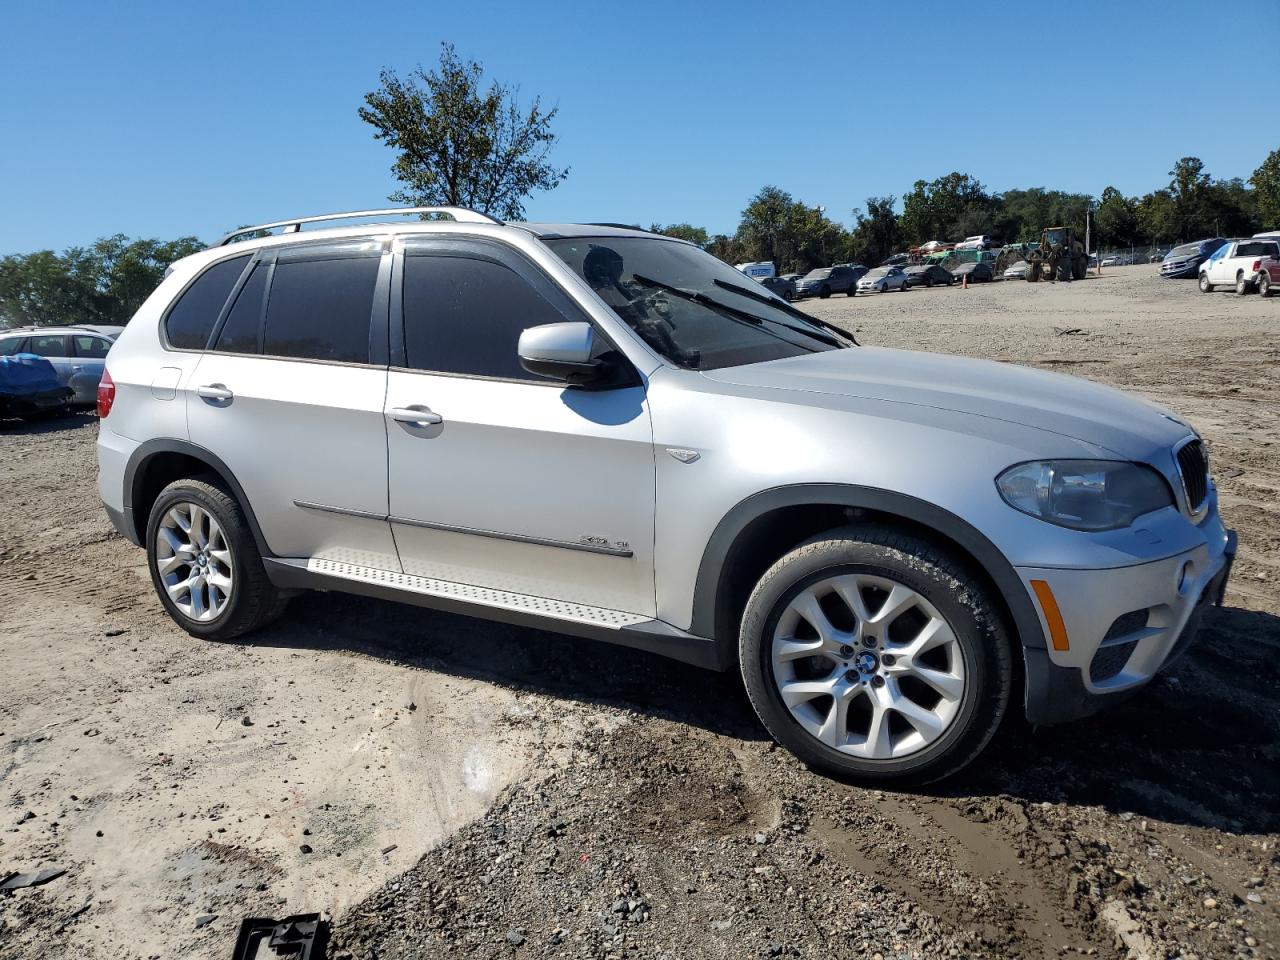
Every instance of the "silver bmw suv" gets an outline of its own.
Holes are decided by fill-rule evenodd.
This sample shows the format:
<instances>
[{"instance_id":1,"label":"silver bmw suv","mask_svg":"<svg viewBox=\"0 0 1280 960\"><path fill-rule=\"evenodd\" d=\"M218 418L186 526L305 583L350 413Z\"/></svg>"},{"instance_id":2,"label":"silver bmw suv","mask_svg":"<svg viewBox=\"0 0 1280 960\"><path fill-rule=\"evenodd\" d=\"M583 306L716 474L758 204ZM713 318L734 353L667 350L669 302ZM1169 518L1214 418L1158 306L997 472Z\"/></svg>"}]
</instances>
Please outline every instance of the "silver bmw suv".
<instances>
[{"instance_id":1,"label":"silver bmw suv","mask_svg":"<svg viewBox=\"0 0 1280 960\"><path fill-rule=\"evenodd\" d=\"M100 391L100 494L118 531L145 550L160 603L193 636L226 639L260 628L282 613L290 596L309 587L351 592L604 639L718 670L739 670L762 722L776 739L813 767L860 781L927 782L955 772L984 748L1013 700L1035 724L1081 717L1144 685L1192 641L1204 606L1220 600L1236 546L1223 525L1202 439L1178 417L1134 396L1078 379L992 362L859 346L848 334L798 310L692 244L610 226L503 223L461 208L419 208L297 220L251 228L176 264L112 347Z\"/></svg>"}]
</instances>

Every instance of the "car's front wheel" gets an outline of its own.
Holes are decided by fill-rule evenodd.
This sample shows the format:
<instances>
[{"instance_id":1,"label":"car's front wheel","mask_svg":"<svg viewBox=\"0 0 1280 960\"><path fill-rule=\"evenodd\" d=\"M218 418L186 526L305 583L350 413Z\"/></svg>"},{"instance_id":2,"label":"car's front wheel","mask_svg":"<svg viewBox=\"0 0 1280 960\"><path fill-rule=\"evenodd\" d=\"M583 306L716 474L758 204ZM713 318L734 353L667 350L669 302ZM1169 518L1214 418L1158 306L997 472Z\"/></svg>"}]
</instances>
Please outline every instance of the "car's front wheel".
<instances>
[{"instance_id":1,"label":"car's front wheel","mask_svg":"<svg viewBox=\"0 0 1280 960\"><path fill-rule=\"evenodd\" d=\"M1199 273L1199 290L1204 293L1209 293L1213 291L1213 286L1209 281L1207 273Z\"/></svg>"},{"instance_id":2,"label":"car's front wheel","mask_svg":"<svg viewBox=\"0 0 1280 960\"><path fill-rule=\"evenodd\" d=\"M1261 297L1268 298L1272 295L1272 287L1269 274L1265 270L1259 275L1258 282L1258 291Z\"/></svg>"},{"instance_id":3,"label":"car's front wheel","mask_svg":"<svg viewBox=\"0 0 1280 960\"><path fill-rule=\"evenodd\" d=\"M820 298L825 299L831 297L831 290L829 286L824 285L821 289L819 294Z\"/></svg>"},{"instance_id":4,"label":"car's front wheel","mask_svg":"<svg viewBox=\"0 0 1280 960\"><path fill-rule=\"evenodd\" d=\"M1000 725L1010 694L1012 667L1008 640L991 600L962 565L928 541L886 527L860 526L829 532L794 549L765 572L746 605L739 640L740 663L747 691L762 722L775 739L807 764L837 776L867 782L930 782L957 772L980 752Z\"/></svg>"},{"instance_id":5,"label":"car's front wheel","mask_svg":"<svg viewBox=\"0 0 1280 960\"><path fill-rule=\"evenodd\" d=\"M1239 272L1236 283L1236 294L1242 296L1248 294L1253 286L1243 272Z\"/></svg>"},{"instance_id":6,"label":"car's front wheel","mask_svg":"<svg viewBox=\"0 0 1280 960\"><path fill-rule=\"evenodd\" d=\"M228 640L264 626L282 613L288 599L268 579L250 527L238 502L216 482L216 478L211 476L178 480L164 487L151 508L147 529L148 564L155 589L168 614L190 634L206 639Z\"/></svg>"}]
</instances>

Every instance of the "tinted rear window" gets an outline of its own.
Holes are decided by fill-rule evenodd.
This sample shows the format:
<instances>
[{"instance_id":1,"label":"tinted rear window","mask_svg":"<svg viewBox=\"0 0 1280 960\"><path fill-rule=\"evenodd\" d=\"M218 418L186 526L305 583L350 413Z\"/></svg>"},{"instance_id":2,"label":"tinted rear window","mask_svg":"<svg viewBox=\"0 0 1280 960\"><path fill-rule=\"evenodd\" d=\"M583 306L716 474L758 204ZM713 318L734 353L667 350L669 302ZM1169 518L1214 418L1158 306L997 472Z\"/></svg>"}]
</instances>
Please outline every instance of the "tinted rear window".
<instances>
[{"instance_id":1,"label":"tinted rear window","mask_svg":"<svg viewBox=\"0 0 1280 960\"><path fill-rule=\"evenodd\" d=\"M262 300L264 296L268 267L260 262L253 267L253 271L242 288L220 332L214 349L218 351L251 354L258 354L261 325Z\"/></svg>"},{"instance_id":2,"label":"tinted rear window","mask_svg":"<svg viewBox=\"0 0 1280 960\"><path fill-rule=\"evenodd\" d=\"M214 325L229 295L250 257L246 255L216 263L199 276L185 291L171 309L165 321L166 334L170 345L180 349L204 349Z\"/></svg>"},{"instance_id":3,"label":"tinted rear window","mask_svg":"<svg viewBox=\"0 0 1280 960\"><path fill-rule=\"evenodd\" d=\"M263 352L268 355L330 361L367 363L369 359L369 337L373 294L380 263L378 256L343 259L281 261L275 265L265 322Z\"/></svg>"}]
</instances>

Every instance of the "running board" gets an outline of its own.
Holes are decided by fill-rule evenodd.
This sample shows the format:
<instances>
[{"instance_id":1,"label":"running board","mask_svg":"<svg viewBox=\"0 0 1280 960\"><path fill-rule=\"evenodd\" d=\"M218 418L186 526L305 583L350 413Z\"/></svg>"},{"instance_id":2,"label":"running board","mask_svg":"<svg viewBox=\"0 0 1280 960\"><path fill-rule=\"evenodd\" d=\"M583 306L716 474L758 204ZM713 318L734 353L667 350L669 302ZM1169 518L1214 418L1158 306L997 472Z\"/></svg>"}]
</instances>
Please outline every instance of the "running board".
<instances>
[{"instance_id":1,"label":"running board","mask_svg":"<svg viewBox=\"0 0 1280 960\"><path fill-rule=\"evenodd\" d=\"M283 589L323 589L385 599L491 620L584 637L645 650L708 669L727 670L732 662L728 652L713 640L691 635L665 622L621 611L323 559L263 558L267 574L276 586Z\"/></svg>"}]
</instances>

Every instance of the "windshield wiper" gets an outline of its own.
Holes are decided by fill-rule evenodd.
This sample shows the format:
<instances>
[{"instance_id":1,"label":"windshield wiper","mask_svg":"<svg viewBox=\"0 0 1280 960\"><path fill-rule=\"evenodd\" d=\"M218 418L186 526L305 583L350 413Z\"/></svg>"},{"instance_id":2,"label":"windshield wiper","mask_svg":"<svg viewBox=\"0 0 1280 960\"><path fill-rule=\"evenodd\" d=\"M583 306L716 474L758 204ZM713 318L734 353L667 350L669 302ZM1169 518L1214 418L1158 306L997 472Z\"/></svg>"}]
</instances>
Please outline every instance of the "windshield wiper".
<instances>
[{"instance_id":1,"label":"windshield wiper","mask_svg":"<svg viewBox=\"0 0 1280 960\"><path fill-rule=\"evenodd\" d=\"M724 313L730 317L763 329L766 322L771 323L833 346L840 346L839 342L823 333L796 327L778 320L767 320L757 315L729 305L698 291L689 291L646 277L632 274L636 282L672 293L684 299Z\"/></svg>"},{"instance_id":2,"label":"windshield wiper","mask_svg":"<svg viewBox=\"0 0 1280 960\"><path fill-rule=\"evenodd\" d=\"M852 335L830 323L807 314L784 301L779 302L774 298L716 278L712 281L719 287L785 312L802 319L807 323L812 324L833 332L841 338L857 346L861 346ZM818 336L812 332L774 320L770 321L810 336ZM828 338L818 337L819 339L829 342Z\"/></svg>"}]
</instances>

